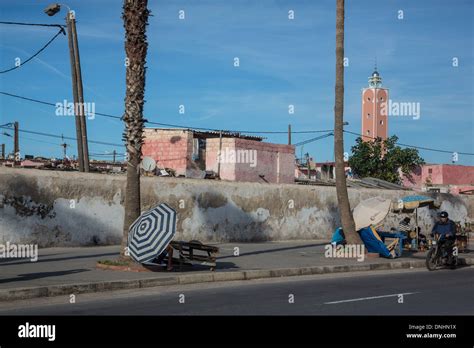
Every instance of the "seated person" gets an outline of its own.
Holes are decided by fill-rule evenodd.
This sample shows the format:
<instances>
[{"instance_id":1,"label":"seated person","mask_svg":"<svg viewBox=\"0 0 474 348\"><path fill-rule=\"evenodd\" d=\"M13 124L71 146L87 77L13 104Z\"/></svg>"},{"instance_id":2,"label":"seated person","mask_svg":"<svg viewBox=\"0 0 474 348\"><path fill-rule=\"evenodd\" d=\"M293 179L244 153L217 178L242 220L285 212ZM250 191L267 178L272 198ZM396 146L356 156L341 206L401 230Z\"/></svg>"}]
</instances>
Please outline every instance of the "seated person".
<instances>
[{"instance_id":1,"label":"seated person","mask_svg":"<svg viewBox=\"0 0 474 348\"><path fill-rule=\"evenodd\" d=\"M439 242L445 249L448 254L447 256L452 262L452 255L453 249L456 239L456 227L454 222L448 218L448 213L444 211L439 214L439 221L435 223L435 224L432 230L431 236L438 235L440 236Z\"/></svg>"},{"instance_id":2,"label":"seated person","mask_svg":"<svg viewBox=\"0 0 474 348\"><path fill-rule=\"evenodd\" d=\"M156 260L156 262L161 265L165 257L168 257L167 267L167 271L171 271L173 270L172 261L173 253L173 249L171 245L169 244L164 251L160 254Z\"/></svg>"},{"instance_id":3,"label":"seated person","mask_svg":"<svg viewBox=\"0 0 474 348\"><path fill-rule=\"evenodd\" d=\"M404 244L410 244L411 242L410 233L413 229L410 227L410 223L411 219L409 217L405 217L404 219L400 221L397 229L407 237L404 240Z\"/></svg>"}]
</instances>

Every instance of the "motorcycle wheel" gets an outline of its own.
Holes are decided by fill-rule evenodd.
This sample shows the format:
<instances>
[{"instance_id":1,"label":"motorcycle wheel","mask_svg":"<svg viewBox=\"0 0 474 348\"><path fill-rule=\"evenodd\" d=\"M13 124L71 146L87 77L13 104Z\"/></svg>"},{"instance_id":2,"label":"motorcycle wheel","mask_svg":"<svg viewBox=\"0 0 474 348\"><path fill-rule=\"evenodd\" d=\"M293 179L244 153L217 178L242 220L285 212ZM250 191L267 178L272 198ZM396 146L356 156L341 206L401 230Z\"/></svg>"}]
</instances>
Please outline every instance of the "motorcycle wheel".
<instances>
[{"instance_id":1,"label":"motorcycle wheel","mask_svg":"<svg viewBox=\"0 0 474 348\"><path fill-rule=\"evenodd\" d=\"M437 266L435 251L436 249L433 248L432 250L431 248L427 255L426 260L426 266L429 271L433 271L436 270Z\"/></svg>"}]
</instances>

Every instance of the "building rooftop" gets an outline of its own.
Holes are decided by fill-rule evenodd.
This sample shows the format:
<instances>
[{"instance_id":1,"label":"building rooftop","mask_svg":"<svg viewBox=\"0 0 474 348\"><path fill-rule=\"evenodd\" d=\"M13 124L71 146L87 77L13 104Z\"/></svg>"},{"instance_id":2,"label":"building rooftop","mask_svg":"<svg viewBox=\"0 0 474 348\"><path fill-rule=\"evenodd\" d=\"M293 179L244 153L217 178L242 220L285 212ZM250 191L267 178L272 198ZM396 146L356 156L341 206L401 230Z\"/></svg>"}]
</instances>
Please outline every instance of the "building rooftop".
<instances>
[{"instance_id":1,"label":"building rooftop","mask_svg":"<svg viewBox=\"0 0 474 348\"><path fill-rule=\"evenodd\" d=\"M193 132L193 135L197 138L205 139L210 138L218 138L222 131L222 137L229 138L238 138L257 141L261 141L266 138L260 136L248 135L243 134L238 132L234 132L225 130L220 131L216 130L203 131L186 128L150 128L148 127L144 129L146 130L175 131L186 131Z\"/></svg>"}]
</instances>

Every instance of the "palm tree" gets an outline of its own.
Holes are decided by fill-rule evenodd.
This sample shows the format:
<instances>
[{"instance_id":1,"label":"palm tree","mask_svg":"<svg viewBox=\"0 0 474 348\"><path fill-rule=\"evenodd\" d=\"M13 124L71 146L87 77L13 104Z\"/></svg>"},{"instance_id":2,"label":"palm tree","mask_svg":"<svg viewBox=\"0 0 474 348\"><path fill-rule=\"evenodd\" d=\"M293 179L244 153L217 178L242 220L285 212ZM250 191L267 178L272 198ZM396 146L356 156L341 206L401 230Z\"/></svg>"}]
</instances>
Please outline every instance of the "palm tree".
<instances>
[{"instance_id":1,"label":"palm tree","mask_svg":"<svg viewBox=\"0 0 474 348\"><path fill-rule=\"evenodd\" d=\"M360 244L360 239L355 230L355 223L351 212L346 183L345 170L344 166L343 125L344 86L344 68L343 64L344 54L344 0L337 0L336 23L336 74L335 97L335 106L334 110L335 114L334 139L335 151L336 173L336 187L338 203L343 230L348 243L353 244Z\"/></svg>"},{"instance_id":2,"label":"palm tree","mask_svg":"<svg viewBox=\"0 0 474 348\"><path fill-rule=\"evenodd\" d=\"M148 0L124 0L122 17L124 21L125 34L126 68L126 84L125 111L122 118L125 124L125 129L123 136L126 143L127 153L127 177L125 195L125 212L121 253L121 257L125 259L129 258L125 253L125 249L127 245L128 234L128 230L133 221L140 216L140 163L142 154L143 132L144 125L143 112L145 86L146 58L148 45L146 34L146 27L148 23L149 10L147 8L147 4Z\"/></svg>"}]
</instances>

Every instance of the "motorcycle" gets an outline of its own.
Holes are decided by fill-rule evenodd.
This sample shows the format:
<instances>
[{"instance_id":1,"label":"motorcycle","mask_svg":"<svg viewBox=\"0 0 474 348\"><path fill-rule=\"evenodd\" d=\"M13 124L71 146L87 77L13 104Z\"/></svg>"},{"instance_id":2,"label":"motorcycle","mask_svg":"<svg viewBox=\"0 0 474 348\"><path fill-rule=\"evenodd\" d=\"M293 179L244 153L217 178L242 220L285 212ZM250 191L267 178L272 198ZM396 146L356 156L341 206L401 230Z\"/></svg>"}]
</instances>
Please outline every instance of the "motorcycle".
<instances>
[{"instance_id":1,"label":"motorcycle","mask_svg":"<svg viewBox=\"0 0 474 348\"><path fill-rule=\"evenodd\" d=\"M448 252L447 248L446 243L439 243L440 235L435 233L435 237L432 241L431 246L427 255L426 260L426 266L428 270L433 271L441 267L447 266L454 270L457 267L458 259L457 255L455 255L454 251Z\"/></svg>"}]
</instances>

